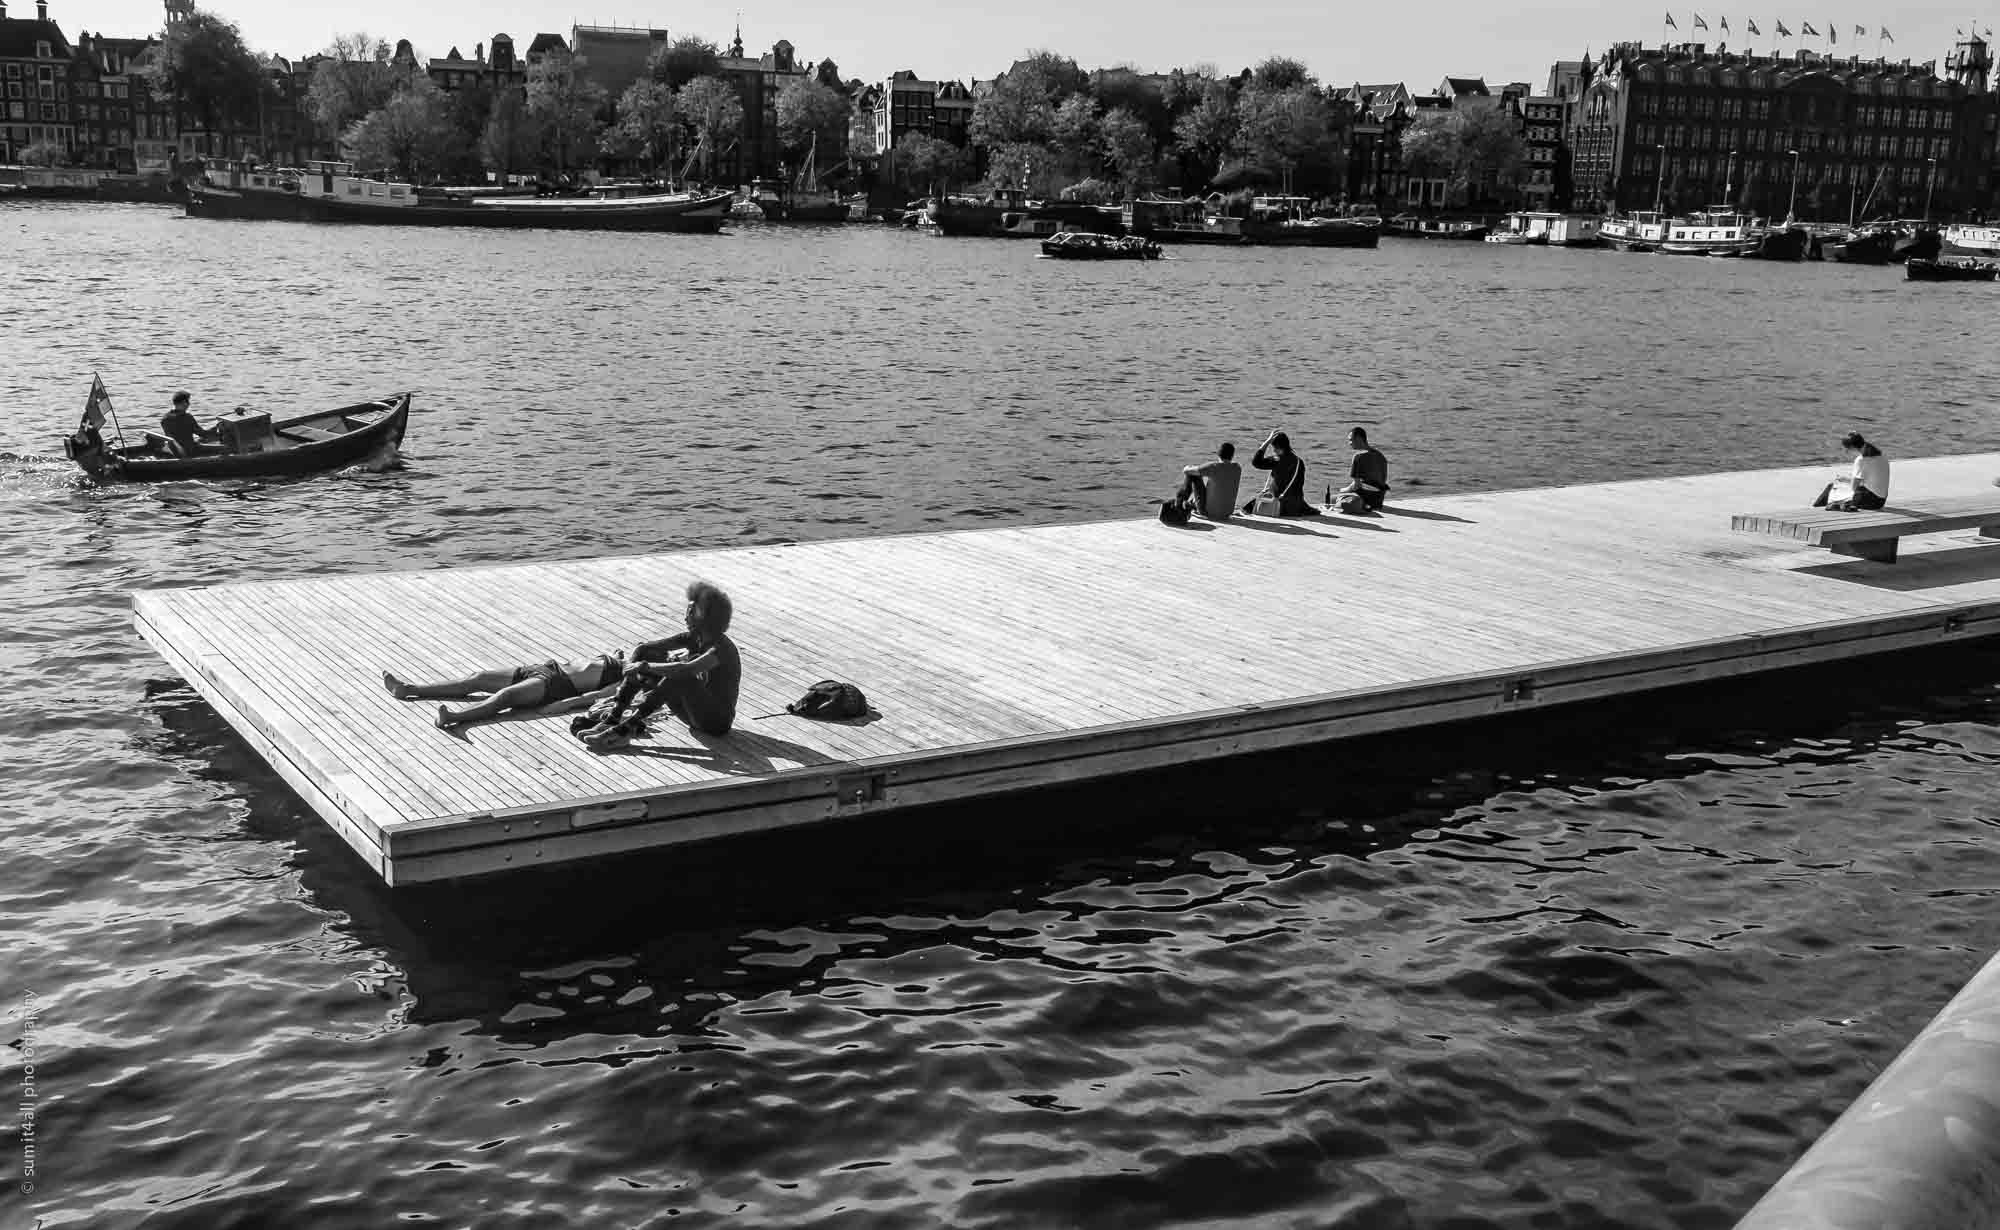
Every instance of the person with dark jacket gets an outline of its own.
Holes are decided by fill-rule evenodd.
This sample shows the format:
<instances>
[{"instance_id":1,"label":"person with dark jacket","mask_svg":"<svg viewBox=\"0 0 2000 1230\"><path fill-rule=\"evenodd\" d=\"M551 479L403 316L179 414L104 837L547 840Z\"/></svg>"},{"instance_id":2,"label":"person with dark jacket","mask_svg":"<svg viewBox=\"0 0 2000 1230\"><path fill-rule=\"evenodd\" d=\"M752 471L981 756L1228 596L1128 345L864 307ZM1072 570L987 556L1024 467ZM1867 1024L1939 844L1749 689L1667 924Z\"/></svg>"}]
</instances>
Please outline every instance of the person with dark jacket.
<instances>
[{"instance_id":1,"label":"person with dark jacket","mask_svg":"<svg viewBox=\"0 0 2000 1230\"><path fill-rule=\"evenodd\" d=\"M169 442L168 451L177 456L193 456L199 453L218 451L212 447L205 446L201 441L215 439L217 432L213 426L204 427L189 410L191 395L186 391L179 391L172 400L172 408L161 420L161 432Z\"/></svg>"},{"instance_id":2,"label":"person with dark jacket","mask_svg":"<svg viewBox=\"0 0 2000 1230\"><path fill-rule=\"evenodd\" d=\"M1305 463L1292 451L1287 434L1274 429L1264 443L1259 446L1251 462L1253 468L1271 472L1264 491L1244 505L1243 512L1253 513L1258 500L1275 497L1280 503L1278 516L1311 516L1315 510L1305 497Z\"/></svg>"}]
</instances>

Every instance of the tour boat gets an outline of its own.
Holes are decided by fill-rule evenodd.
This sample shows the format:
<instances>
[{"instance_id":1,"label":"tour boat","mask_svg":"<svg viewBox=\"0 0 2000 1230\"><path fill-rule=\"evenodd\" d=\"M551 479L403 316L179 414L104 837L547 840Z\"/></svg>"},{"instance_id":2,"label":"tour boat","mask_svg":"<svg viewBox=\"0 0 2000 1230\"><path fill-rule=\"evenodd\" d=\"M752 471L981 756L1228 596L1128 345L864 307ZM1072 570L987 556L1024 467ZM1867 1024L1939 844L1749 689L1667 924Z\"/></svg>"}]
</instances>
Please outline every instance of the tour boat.
<instances>
[{"instance_id":1,"label":"tour boat","mask_svg":"<svg viewBox=\"0 0 2000 1230\"><path fill-rule=\"evenodd\" d=\"M1162 256L1160 245L1152 240L1136 236L1111 236L1090 232L1070 231L1056 234L1040 243L1043 256L1058 259L1083 260L1155 260Z\"/></svg>"},{"instance_id":2,"label":"tour boat","mask_svg":"<svg viewBox=\"0 0 2000 1230\"><path fill-rule=\"evenodd\" d=\"M523 196L503 189L471 194L455 189L424 189L409 184L354 176L348 163L317 162L301 170L229 166L225 182L216 182L214 167L203 173L202 181L189 185L186 212L188 216L436 226L578 229L715 233L725 223L732 198L728 192L702 194L653 191L626 184L558 196Z\"/></svg>"},{"instance_id":3,"label":"tour boat","mask_svg":"<svg viewBox=\"0 0 2000 1230\"><path fill-rule=\"evenodd\" d=\"M412 395L406 391L374 401L280 419L244 409L216 420L223 447L191 456L174 455L165 437L148 429L141 445L112 445L102 437L103 413L110 401L97 383L79 429L64 439L65 454L95 480L149 481L294 476L343 468L398 448L405 434Z\"/></svg>"},{"instance_id":4,"label":"tour boat","mask_svg":"<svg viewBox=\"0 0 2000 1230\"><path fill-rule=\"evenodd\" d=\"M2000 264L1964 259L1940 259L1912 258L1905 262L1906 279L1910 281L1993 281L2000 276Z\"/></svg>"},{"instance_id":5,"label":"tour boat","mask_svg":"<svg viewBox=\"0 0 2000 1230\"><path fill-rule=\"evenodd\" d=\"M1599 233L1605 243L1617 250L1635 252L1654 252L1664 239L1669 225L1666 215L1655 211L1637 211L1608 218L1603 221Z\"/></svg>"},{"instance_id":6,"label":"tour boat","mask_svg":"<svg viewBox=\"0 0 2000 1230\"><path fill-rule=\"evenodd\" d=\"M1666 229L1666 234L1656 249L1664 255L1698 255L1720 257L1740 257L1757 251L1763 241L1744 214L1726 207L1720 207L1672 219Z\"/></svg>"}]
</instances>

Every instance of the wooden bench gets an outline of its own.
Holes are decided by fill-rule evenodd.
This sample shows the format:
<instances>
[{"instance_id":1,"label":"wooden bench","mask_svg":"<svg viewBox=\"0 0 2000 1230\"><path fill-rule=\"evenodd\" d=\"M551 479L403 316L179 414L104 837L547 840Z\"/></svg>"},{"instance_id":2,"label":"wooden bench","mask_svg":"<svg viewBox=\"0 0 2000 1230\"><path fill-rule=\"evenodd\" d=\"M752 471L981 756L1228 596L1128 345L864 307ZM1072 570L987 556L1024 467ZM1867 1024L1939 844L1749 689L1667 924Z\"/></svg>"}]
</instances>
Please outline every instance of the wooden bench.
<instances>
[{"instance_id":1,"label":"wooden bench","mask_svg":"<svg viewBox=\"0 0 2000 1230\"><path fill-rule=\"evenodd\" d=\"M278 429L276 434L281 437L309 443L321 442L340 438L345 434L308 426L296 426Z\"/></svg>"},{"instance_id":2,"label":"wooden bench","mask_svg":"<svg viewBox=\"0 0 2000 1230\"><path fill-rule=\"evenodd\" d=\"M1904 536L1974 529L1986 538L2000 538L2000 492L1990 494L1893 503L1880 510L1844 512L1820 508L1788 509L1775 512L1735 514L1731 520L1731 530L1795 539L1810 545L1828 548L1835 554L1888 563L1896 561L1898 542Z\"/></svg>"}]
</instances>

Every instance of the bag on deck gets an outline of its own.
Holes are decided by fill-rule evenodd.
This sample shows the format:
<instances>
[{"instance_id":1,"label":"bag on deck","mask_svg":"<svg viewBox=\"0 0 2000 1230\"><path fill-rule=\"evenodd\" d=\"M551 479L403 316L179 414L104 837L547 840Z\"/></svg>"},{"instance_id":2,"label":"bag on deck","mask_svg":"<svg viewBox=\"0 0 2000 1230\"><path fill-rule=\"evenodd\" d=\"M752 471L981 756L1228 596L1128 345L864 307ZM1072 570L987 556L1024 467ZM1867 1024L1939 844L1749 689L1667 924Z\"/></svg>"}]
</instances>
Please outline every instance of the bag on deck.
<instances>
[{"instance_id":1,"label":"bag on deck","mask_svg":"<svg viewBox=\"0 0 2000 1230\"><path fill-rule=\"evenodd\" d=\"M869 705L861 689L852 684L833 680L822 680L812 685L800 699L786 706L786 711L799 716L834 720L866 716L869 712Z\"/></svg>"},{"instance_id":2,"label":"bag on deck","mask_svg":"<svg viewBox=\"0 0 2000 1230\"><path fill-rule=\"evenodd\" d=\"M1185 525L1190 521L1191 511L1187 506L1174 499L1160 501L1159 520L1163 523L1174 525Z\"/></svg>"}]
</instances>

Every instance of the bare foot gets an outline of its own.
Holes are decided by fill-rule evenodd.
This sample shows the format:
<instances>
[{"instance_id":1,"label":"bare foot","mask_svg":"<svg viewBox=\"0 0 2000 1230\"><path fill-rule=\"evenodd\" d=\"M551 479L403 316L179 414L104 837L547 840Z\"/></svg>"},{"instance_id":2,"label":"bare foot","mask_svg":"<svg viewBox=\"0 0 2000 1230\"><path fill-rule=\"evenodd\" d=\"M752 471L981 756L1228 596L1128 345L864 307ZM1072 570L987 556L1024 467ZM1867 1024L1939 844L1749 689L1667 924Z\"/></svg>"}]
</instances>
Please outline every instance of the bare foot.
<instances>
[{"instance_id":1,"label":"bare foot","mask_svg":"<svg viewBox=\"0 0 2000 1230\"><path fill-rule=\"evenodd\" d=\"M408 700L416 697L416 689L411 685L401 680L391 672L385 671L383 675L383 684L392 696L399 700Z\"/></svg>"},{"instance_id":2,"label":"bare foot","mask_svg":"<svg viewBox=\"0 0 2000 1230\"><path fill-rule=\"evenodd\" d=\"M436 726L441 729L449 730L459 722L458 716L446 705L440 704L435 719Z\"/></svg>"}]
</instances>

